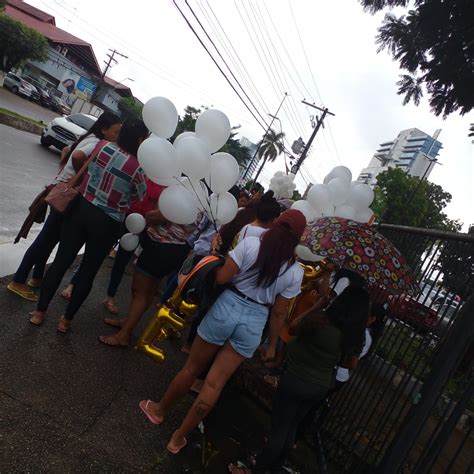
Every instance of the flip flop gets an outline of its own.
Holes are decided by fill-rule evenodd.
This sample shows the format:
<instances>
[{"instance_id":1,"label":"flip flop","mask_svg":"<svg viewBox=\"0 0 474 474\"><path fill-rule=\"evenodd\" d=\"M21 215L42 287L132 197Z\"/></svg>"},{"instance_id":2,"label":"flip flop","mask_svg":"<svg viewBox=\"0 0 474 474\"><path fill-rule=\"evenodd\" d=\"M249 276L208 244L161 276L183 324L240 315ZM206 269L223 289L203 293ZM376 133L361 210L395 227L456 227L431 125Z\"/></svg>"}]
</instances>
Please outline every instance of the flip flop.
<instances>
[{"instance_id":1,"label":"flip flop","mask_svg":"<svg viewBox=\"0 0 474 474\"><path fill-rule=\"evenodd\" d=\"M104 301L103 304L105 308L109 313L114 314L118 314L119 312L119 310L117 306L109 301Z\"/></svg>"},{"instance_id":2,"label":"flip flop","mask_svg":"<svg viewBox=\"0 0 474 474\"><path fill-rule=\"evenodd\" d=\"M14 288L10 282L7 286L7 289L18 296L26 300L35 302L39 300L36 294L31 290L24 290L24 291Z\"/></svg>"},{"instance_id":3,"label":"flip flop","mask_svg":"<svg viewBox=\"0 0 474 474\"><path fill-rule=\"evenodd\" d=\"M71 322L70 320L66 320L64 317L61 317L58 323L57 330L59 332L64 334L70 331L71 327Z\"/></svg>"},{"instance_id":4,"label":"flip flop","mask_svg":"<svg viewBox=\"0 0 474 474\"><path fill-rule=\"evenodd\" d=\"M163 419L160 420L148 410L148 406L151 401L152 403L152 400L142 400L139 402L139 406L141 410L146 416L152 424L159 425L163 423Z\"/></svg>"},{"instance_id":5,"label":"flip flop","mask_svg":"<svg viewBox=\"0 0 474 474\"><path fill-rule=\"evenodd\" d=\"M28 314L32 317L29 320L30 323L36 326L40 326L44 321L46 317L46 314L40 315L38 314L33 311Z\"/></svg>"},{"instance_id":6,"label":"flip flop","mask_svg":"<svg viewBox=\"0 0 474 474\"><path fill-rule=\"evenodd\" d=\"M170 444L167 445L167 449L171 454L176 455L183 449L184 449L187 444L187 440L188 439L184 438L184 441L181 447L175 448L170 447Z\"/></svg>"},{"instance_id":7,"label":"flip flop","mask_svg":"<svg viewBox=\"0 0 474 474\"><path fill-rule=\"evenodd\" d=\"M128 348L128 344L124 344L120 342L118 338L114 335L110 335L108 336L99 336L99 338L98 338L101 343L110 347L124 348Z\"/></svg>"}]
</instances>

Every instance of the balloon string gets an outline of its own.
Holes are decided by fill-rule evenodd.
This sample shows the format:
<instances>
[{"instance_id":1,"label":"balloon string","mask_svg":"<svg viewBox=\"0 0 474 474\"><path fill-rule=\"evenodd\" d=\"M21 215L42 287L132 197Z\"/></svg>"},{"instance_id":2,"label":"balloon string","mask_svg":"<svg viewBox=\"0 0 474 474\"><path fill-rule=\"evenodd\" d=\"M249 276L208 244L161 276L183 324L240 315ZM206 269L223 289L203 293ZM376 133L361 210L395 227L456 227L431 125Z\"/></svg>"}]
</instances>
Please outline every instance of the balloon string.
<instances>
[{"instance_id":1,"label":"balloon string","mask_svg":"<svg viewBox=\"0 0 474 474\"><path fill-rule=\"evenodd\" d=\"M208 196L207 200L208 206L209 211L211 215L211 219L213 223L213 226L216 232L218 232L217 224L216 223L216 219L213 215L212 210L210 203L210 193L212 193L212 190L204 178L201 181L205 186L207 190ZM217 198L216 215L217 217L218 207L218 195Z\"/></svg>"}]
</instances>

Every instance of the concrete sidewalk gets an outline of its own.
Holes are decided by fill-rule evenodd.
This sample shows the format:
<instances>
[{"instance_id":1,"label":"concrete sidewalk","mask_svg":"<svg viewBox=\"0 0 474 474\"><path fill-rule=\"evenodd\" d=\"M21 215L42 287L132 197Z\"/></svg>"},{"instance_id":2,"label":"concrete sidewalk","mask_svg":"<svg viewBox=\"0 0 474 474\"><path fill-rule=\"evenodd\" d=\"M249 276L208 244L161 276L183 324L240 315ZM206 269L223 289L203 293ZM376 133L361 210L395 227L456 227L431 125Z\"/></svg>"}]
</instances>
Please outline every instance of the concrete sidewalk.
<instances>
[{"instance_id":1,"label":"concrete sidewalk","mask_svg":"<svg viewBox=\"0 0 474 474\"><path fill-rule=\"evenodd\" d=\"M108 258L97 276L91 294L75 318L71 332L65 335L56 332L56 323L65 306L65 301L58 296L52 301L46 322L39 328L28 323L28 312L34 309L34 304L18 298L6 289L9 278L0 278L0 472L152 472L169 473L194 472L225 472L228 461L234 461L249 449L257 449L261 439L262 426L249 407L230 390L222 398L215 412L209 417L206 428L207 440L197 431L190 436L189 445L179 456L169 455L166 450L167 441L194 399L191 395L187 396L160 427L150 424L137 405L141 399L158 399L186 358L179 350L183 341L168 341L163 343L167 356L165 363L159 366L145 355L134 350L110 348L98 343L97 336L114 332L101 321L108 314L101 305L112 261ZM119 291L118 303L122 314L126 313L130 296L130 276L126 276ZM152 312L151 310L135 333L139 334ZM202 461L203 443L206 447L204 467Z\"/></svg>"}]
</instances>

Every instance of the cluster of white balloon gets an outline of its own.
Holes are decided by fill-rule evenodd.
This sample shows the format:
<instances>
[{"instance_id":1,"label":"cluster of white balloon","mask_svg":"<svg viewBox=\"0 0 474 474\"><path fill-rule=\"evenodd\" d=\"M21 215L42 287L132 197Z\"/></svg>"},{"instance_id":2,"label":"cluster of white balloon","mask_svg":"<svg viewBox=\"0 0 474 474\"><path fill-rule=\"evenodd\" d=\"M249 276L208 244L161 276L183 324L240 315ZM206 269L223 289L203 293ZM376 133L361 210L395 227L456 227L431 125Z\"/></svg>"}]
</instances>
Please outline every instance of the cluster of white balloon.
<instances>
[{"instance_id":1,"label":"cluster of white balloon","mask_svg":"<svg viewBox=\"0 0 474 474\"><path fill-rule=\"evenodd\" d=\"M287 199L292 197L294 192L296 189L296 184L294 183L295 175L291 173L287 174L281 171L277 171L271 179L269 189L273 191L276 199Z\"/></svg>"},{"instance_id":2,"label":"cluster of white balloon","mask_svg":"<svg viewBox=\"0 0 474 474\"><path fill-rule=\"evenodd\" d=\"M240 172L237 162L232 155L219 151L228 140L231 132L229 118L222 112L215 109L205 110L197 119L194 132L186 131L177 136L172 144L168 139L175 133L178 120L178 113L173 103L164 97L151 98L144 106L142 115L145 124L153 134L141 144L138 151L138 161L150 180L168 187L161 193L158 206L161 212L169 221L179 224L190 224L196 221L199 211L204 212L217 225L230 222L236 215L238 206L235 197L227 191L238 181Z\"/></svg>"},{"instance_id":3,"label":"cluster of white balloon","mask_svg":"<svg viewBox=\"0 0 474 474\"><path fill-rule=\"evenodd\" d=\"M352 219L358 222L367 223L373 218L373 211L369 208L374 198L374 191L367 185L356 181L352 182L352 174L348 167L342 166L337 166L326 176L322 184L315 184L309 189L306 200L302 200L296 201L291 208L301 210L309 223L321 217L331 217L335 216L348 219Z\"/></svg>"}]
</instances>

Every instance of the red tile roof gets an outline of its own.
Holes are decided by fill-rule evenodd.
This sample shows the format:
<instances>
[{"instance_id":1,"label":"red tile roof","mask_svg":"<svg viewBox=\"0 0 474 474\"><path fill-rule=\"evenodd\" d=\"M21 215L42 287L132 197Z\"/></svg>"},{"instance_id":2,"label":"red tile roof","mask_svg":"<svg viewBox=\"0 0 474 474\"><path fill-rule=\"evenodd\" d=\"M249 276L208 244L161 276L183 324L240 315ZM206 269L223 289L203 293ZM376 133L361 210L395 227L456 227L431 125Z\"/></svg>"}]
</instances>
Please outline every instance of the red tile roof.
<instances>
[{"instance_id":1,"label":"red tile roof","mask_svg":"<svg viewBox=\"0 0 474 474\"><path fill-rule=\"evenodd\" d=\"M7 0L7 4L5 10L5 14L10 17L17 20L40 33L53 43L56 43L84 47L83 59L96 74L101 74L101 70L94 53L91 44L55 26L55 21L54 17L32 6L27 4L21 0Z\"/></svg>"}]
</instances>

